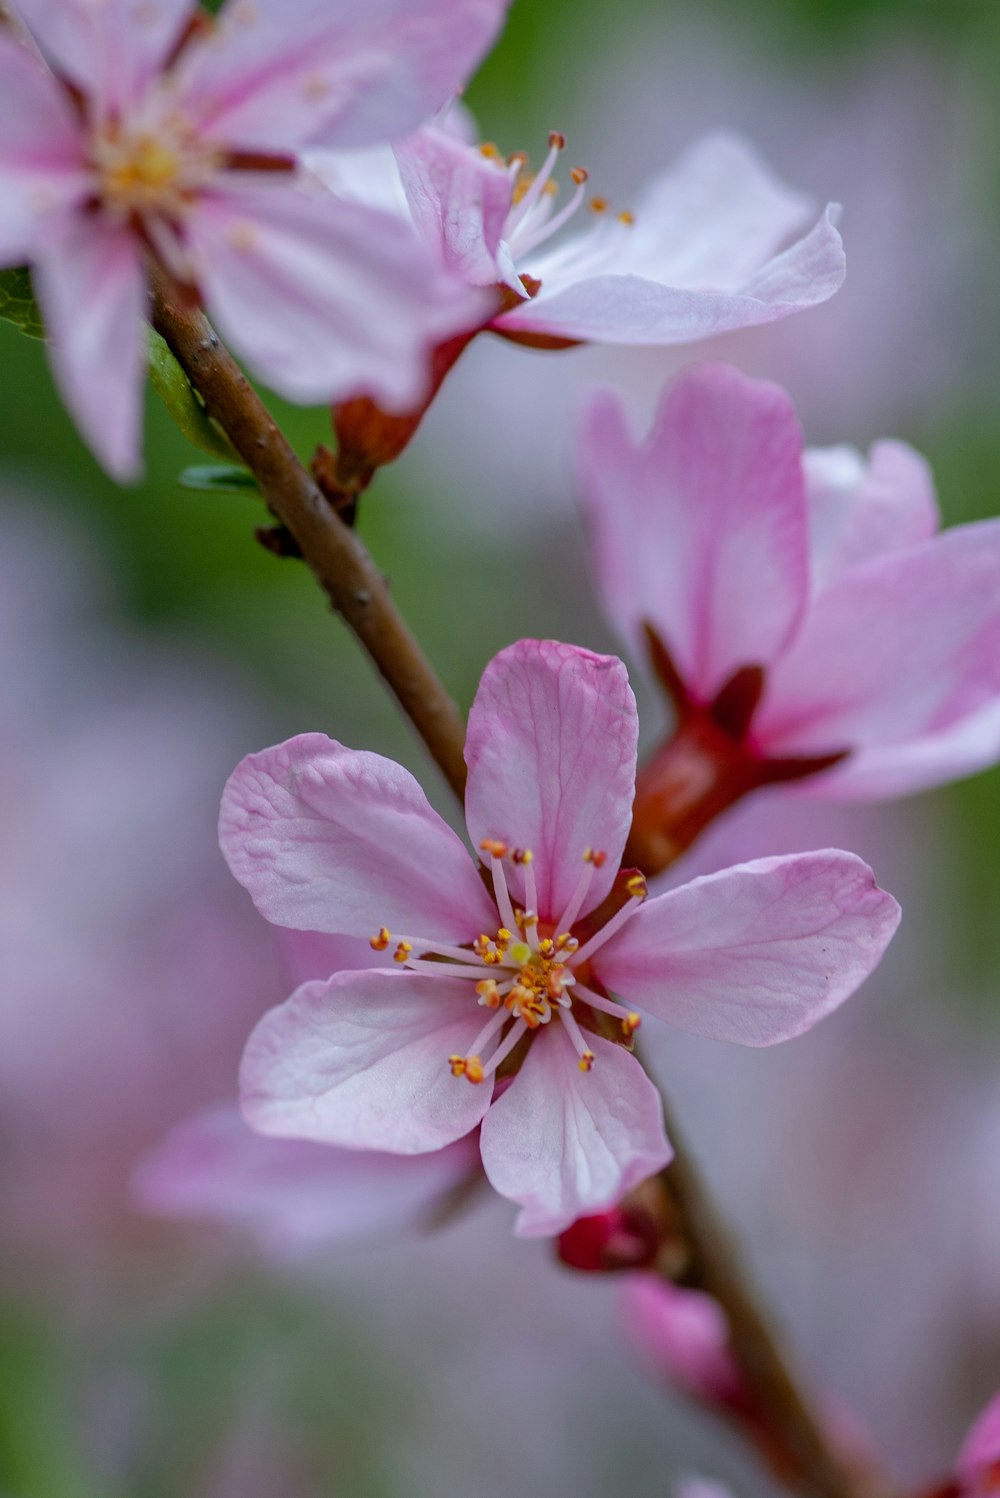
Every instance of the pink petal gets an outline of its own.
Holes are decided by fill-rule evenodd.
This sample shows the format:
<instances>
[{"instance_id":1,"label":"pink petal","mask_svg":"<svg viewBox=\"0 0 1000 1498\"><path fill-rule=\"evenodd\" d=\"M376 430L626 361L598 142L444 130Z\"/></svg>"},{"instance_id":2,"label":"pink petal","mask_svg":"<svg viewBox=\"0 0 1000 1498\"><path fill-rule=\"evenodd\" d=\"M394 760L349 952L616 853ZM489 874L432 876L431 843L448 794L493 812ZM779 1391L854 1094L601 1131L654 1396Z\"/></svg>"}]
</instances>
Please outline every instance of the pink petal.
<instances>
[{"instance_id":1,"label":"pink petal","mask_svg":"<svg viewBox=\"0 0 1000 1498\"><path fill-rule=\"evenodd\" d=\"M77 202L86 189L80 125L71 112L67 96L28 48L0 32L0 265L13 265L32 258L53 231L53 223Z\"/></svg>"},{"instance_id":2,"label":"pink petal","mask_svg":"<svg viewBox=\"0 0 1000 1498\"><path fill-rule=\"evenodd\" d=\"M812 592L816 594L841 575L881 555L930 539L938 531L939 517L932 475L924 458L905 443L884 440L874 445L867 461L856 450L845 447L807 450L804 456L810 536Z\"/></svg>"},{"instance_id":3,"label":"pink petal","mask_svg":"<svg viewBox=\"0 0 1000 1498\"><path fill-rule=\"evenodd\" d=\"M480 294L457 284L435 265L411 226L391 215L288 184L232 192L202 199L189 220L188 236L206 301L230 343L275 390L292 400L310 404L370 395L388 410L405 411L419 405L427 390L430 354L435 344L461 328L473 326L483 318Z\"/></svg>"},{"instance_id":4,"label":"pink petal","mask_svg":"<svg viewBox=\"0 0 1000 1498\"><path fill-rule=\"evenodd\" d=\"M592 563L606 608L628 639L645 653L641 624L651 622L669 649L690 691L708 701L739 666L768 663L789 640L799 622L808 587L806 520L801 460L801 434L790 399L775 385L748 379L730 366L710 365L686 373L669 388L645 444L634 443L621 408L610 395L594 401L584 419L580 441L579 482L590 526Z\"/></svg>"},{"instance_id":5,"label":"pink petal","mask_svg":"<svg viewBox=\"0 0 1000 1498\"><path fill-rule=\"evenodd\" d=\"M449 1055L466 1055L482 1026L484 1010L478 1006L471 982L404 972L339 973L327 982L308 982L261 1019L249 1040L241 1068L241 1103L247 1122L262 1133L362 1149L414 1155L442 1148L473 1130L490 1106L491 1084L474 1085L450 1074Z\"/></svg>"},{"instance_id":6,"label":"pink petal","mask_svg":"<svg viewBox=\"0 0 1000 1498\"><path fill-rule=\"evenodd\" d=\"M896 901L878 887L868 866L851 853L826 851L762 859L701 878L647 902L593 959L601 981L627 1002L687 1032L752 1046L768 1046L805 1032L852 994L876 966L900 920Z\"/></svg>"},{"instance_id":7,"label":"pink petal","mask_svg":"<svg viewBox=\"0 0 1000 1498\"><path fill-rule=\"evenodd\" d=\"M810 796L831 800L858 800L881 799L908 794L952 781L988 768L1000 761L1000 699L996 699L947 728L918 737L901 744L860 749L830 772L809 781L807 786Z\"/></svg>"},{"instance_id":8,"label":"pink petal","mask_svg":"<svg viewBox=\"0 0 1000 1498\"><path fill-rule=\"evenodd\" d=\"M397 145L396 156L410 209L421 237L451 275L468 284L490 286L503 279L498 257L504 224L512 203L513 181L509 171L441 130L426 128Z\"/></svg>"},{"instance_id":9,"label":"pink petal","mask_svg":"<svg viewBox=\"0 0 1000 1498\"><path fill-rule=\"evenodd\" d=\"M960 1480L973 1486L986 1469L1000 1462L1000 1394L997 1394L977 1418L963 1443L957 1462L956 1473Z\"/></svg>"},{"instance_id":10,"label":"pink petal","mask_svg":"<svg viewBox=\"0 0 1000 1498\"><path fill-rule=\"evenodd\" d=\"M441 108L462 86L495 36L506 12L506 0L367 0L363 7L351 0L228 0L210 42L190 49L179 65L180 90L187 108L215 138L262 150L286 150L310 143L351 148L403 136Z\"/></svg>"},{"instance_id":11,"label":"pink petal","mask_svg":"<svg viewBox=\"0 0 1000 1498\"><path fill-rule=\"evenodd\" d=\"M418 783L404 768L376 754L350 750L319 734L308 734L245 758L231 776L224 791L220 816L220 843L233 874L249 891L261 913L276 924L297 929L364 937L373 935L383 924L412 936L464 943L496 925L496 914L462 842L430 806Z\"/></svg>"},{"instance_id":12,"label":"pink petal","mask_svg":"<svg viewBox=\"0 0 1000 1498\"><path fill-rule=\"evenodd\" d=\"M349 1151L305 1140L271 1138L252 1132L235 1106L222 1105L199 1112L176 1127L141 1167L134 1184L138 1200L147 1211L170 1218L212 1220L249 1231L272 1253L282 1258L322 1249L340 1241L387 1232L417 1220L478 1169L478 1150L474 1139L461 1140L443 1150L416 1157L370 1151Z\"/></svg>"},{"instance_id":13,"label":"pink petal","mask_svg":"<svg viewBox=\"0 0 1000 1498\"><path fill-rule=\"evenodd\" d=\"M652 1274L638 1274L627 1277L622 1298L626 1331L647 1362L658 1372L695 1397L712 1401L731 1399L742 1390L742 1379L731 1352L727 1319L718 1302L706 1293L671 1286Z\"/></svg>"},{"instance_id":14,"label":"pink petal","mask_svg":"<svg viewBox=\"0 0 1000 1498\"><path fill-rule=\"evenodd\" d=\"M622 1048L593 1035L586 1037L596 1058L591 1072L581 1074L576 1053L561 1025L555 1020L547 1031L537 1034L519 1073L505 1093L493 1104L482 1125L481 1142L483 1165L491 1183L499 1193L522 1206L514 1230L521 1237L553 1236L580 1217L612 1207L632 1188L664 1166L673 1154L665 1135L659 1095L636 1060Z\"/></svg>"},{"instance_id":15,"label":"pink petal","mask_svg":"<svg viewBox=\"0 0 1000 1498\"><path fill-rule=\"evenodd\" d=\"M135 242L127 231L113 227L93 216L66 225L40 257L33 270L33 282L50 340L50 360L62 397L92 449L109 472L122 481L135 477L139 471L143 382L146 359L146 332L144 321L148 296L144 273Z\"/></svg>"},{"instance_id":16,"label":"pink petal","mask_svg":"<svg viewBox=\"0 0 1000 1498\"><path fill-rule=\"evenodd\" d=\"M465 753L469 771L465 805L470 835L476 848L487 838L532 851L541 918L556 921L579 884L587 848L606 853L604 868L595 871L583 913L604 899L618 870L629 825L634 788L638 723L634 699L621 661L550 641L523 640L505 649L486 667L470 713ZM521 871L511 867L507 876L518 900L525 899Z\"/></svg>"},{"instance_id":17,"label":"pink petal","mask_svg":"<svg viewBox=\"0 0 1000 1498\"><path fill-rule=\"evenodd\" d=\"M606 252L573 254L569 248L545 261L529 261L525 268L542 279L542 292L497 320L506 331L531 332L589 341L643 345L693 342L727 331L768 323L828 300L842 285L846 269L843 246L835 225L837 209L831 204L809 234L762 266L750 280L735 289L714 283L715 270L700 281L694 268L674 284L669 268L677 253L663 255L664 269L647 270L647 253L643 251L640 271L633 268L628 229L622 229Z\"/></svg>"},{"instance_id":18,"label":"pink petal","mask_svg":"<svg viewBox=\"0 0 1000 1498\"><path fill-rule=\"evenodd\" d=\"M55 0L16 0L16 8L57 73L66 75L96 102L98 117L135 103L165 62L194 8L191 0Z\"/></svg>"},{"instance_id":19,"label":"pink petal","mask_svg":"<svg viewBox=\"0 0 1000 1498\"><path fill-rule=\"evenodd\" d=\"M761 744L774 754L800 754L839 749L900 746L956 726L1000 699L1000 521L988 521L955 529L917 546L888 554L835 580L817 599L792 647L770 674L754 729Z\"/></svg>"},{"instance_id":20,"label":"pink petal","mask_svg":"<svg viewBox=\"0 0 1000 1498\"><path fill-rule=\"evenodd\" d=\"M360 971L368 968L393 966L392 948L382 952L373 951L368 939L309 931L278 929L275 933L284 971L293 986L297 987L313 979L327 979L335 973L343 971Z\"/></svg>"}]
</instances>

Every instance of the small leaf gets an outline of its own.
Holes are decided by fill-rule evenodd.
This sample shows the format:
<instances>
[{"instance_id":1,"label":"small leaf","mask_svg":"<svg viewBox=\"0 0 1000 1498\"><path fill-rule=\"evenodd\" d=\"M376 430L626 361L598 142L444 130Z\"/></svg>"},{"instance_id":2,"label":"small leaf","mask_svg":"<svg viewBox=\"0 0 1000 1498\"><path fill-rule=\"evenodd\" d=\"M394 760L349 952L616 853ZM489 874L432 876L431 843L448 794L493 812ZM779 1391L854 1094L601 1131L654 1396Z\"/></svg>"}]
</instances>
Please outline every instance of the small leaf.
<instances>
[{"instance_id":1,"label":"small leaf","mask_svg":"<svg viewBox=\"0 0 1000 1498\"><path fill-rule=\"evenodd\" d=\"M0 318L15 324L21 332L32 338L41 339L46 337L38 307L33 294L29 272L24 266L0 270Z\"/></svg>"},{"instance_id":2,"label":"small leaf","mask_svg":"<svg viewBox=\"0 0 1000 1498\"><path fill-rule=\"evenodd\" d=\"M235 456L234 450L222 430L207 414L202 403L163 338L155 331L149 330L148 368L150 380L176 424L192 444L215 457L231 459Z\"/></svg>"},{"instance_id":3,"label":"small leaf","mask_svg":"<svg viewBox=\"0 0 1000 1498\"><path fill-rule=\"evenodd\" d=\"M180 486L190 490L224 493L261 493L253 474L245 468L235 465L194 465L183 470L177 479Z\"/></svg>"}]
</instances>

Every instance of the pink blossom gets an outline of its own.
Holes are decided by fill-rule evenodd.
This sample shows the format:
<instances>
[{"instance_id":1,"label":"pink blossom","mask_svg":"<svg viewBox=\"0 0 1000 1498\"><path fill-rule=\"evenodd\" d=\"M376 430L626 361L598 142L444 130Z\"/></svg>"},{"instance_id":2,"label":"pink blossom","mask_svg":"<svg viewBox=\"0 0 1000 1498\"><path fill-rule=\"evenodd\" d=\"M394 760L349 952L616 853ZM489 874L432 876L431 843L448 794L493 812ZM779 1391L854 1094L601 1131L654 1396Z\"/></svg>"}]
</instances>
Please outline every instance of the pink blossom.
<instances>
[{"instance_id":1,"label":"pink blossom","mask_svg":"<svg viewBox=\"0 0 1000 1498\"><path fill-rule=\"evenodd\" d=\"M708 1404L742 1408L748 1403L744 1382L730 1350L728 1322L718 1302L702 1292L679 1288L651 1275L633 1275L627 1280L623 1293L623 1311L629 1335L648 1363L660 1374L692 1396Z\"/></svg>"},{"instance_id":2,"label":"pink blossom","mask_svg":"<svg viewBox=\"0 0 1000 1498\"><path fill-rule=\"evenodd\" d=\"M394 969L336 973L326 982L307 982L258 1024L243 1059L242 1092L245 1117L262 1133L414 1155L442 1148L481 1125L482 1163L495 1189L522 1206L516 1230L526 1236L556 1233L578 1217L611 1205L670 1158L657 1094L627 1047L643 1009L692 1033L765 1046L801 1033L848 996L876 965L898 922L898 908L858 858L833 850L748 863L647 901L643 877L618 871L629 825L636 761L637 715L622 663L553 642L521 641L487 666L469 718L466 817L492 893L460 840L434 812L408 772L377 755L350 750L320 735L305 735L244 760L226 786L220 822L221 845L233 871L267 918L284 926L362 936L393 955ZM613 893L616 912L606 919L597 912Z\"/></svg>"},{"instance_id":3,"label":"pink blossom","mask_svg":"<svg viewBox=\"0 0 1000 1498\"><path fill-rule=\"evenodd\" d=\"M903 442L877 442L866 459L849 447L805 451L791 402L780 389L718 364L689 371L668 388L648 439L636 443L614 398L602 395L590 406L581 430L579 480L590 531L593 569L605 608L635 652L646 655L645 626L658 638L682 721L697 722L747 764L793 771L836 765L807 783L818 794L866 798L906 793L983 768L1000 754L1000 521L988 521L937 534L938 515L931 477L921 457Z\"/></svg>"},{"instance_id":4,"label":"pink blossom","mask_svg":"<svg viewBox=\"0 0 1000 1498\"><path fill-rule=\"evenodd\" d=\"M961 1448L956 1468L956 1474L964 1494L971 1498L986 1498L1000 1489L1000 1394L997 1394L976 1419Z\"/></svg>"},{"instance_id":5,"label":"pink blossom","mask_svg":"<svg viewBox=\"0 0 1000 1498\"><path fill-rule=\"evenodd\" d=\"M298 153L308 144L351 147L409 131L452 94L491 40L505 8L504 0L371 0L361 10L344 0L229 0L217 22L201 17L189 0L18 0L26 36L0 31L0 264L30 263L52 345L53 370L69 408L101 460L119 477L137 468L149 260L157 262L182 291L202 296L235 348L280 393L306 403L372 392L391 409L408 409L422 396L429 348L470 317L470 306L395 217L334 198L300 168Z\"/></svg>"},{"instance_id":6,"label":"pink blossom","mask_svg":"<svg viewBox=\"0 0 1000 1498\"><path fill-rule=\"evenodd\" d=\"M635 344L684 344L725 331L767 323L827 300L842 284L846 267L833 204L803 237L787 242L809 224L812 206L805 197L781 184L740 137L718 134L705 137L649 185L632 210L614 211L602 196L588 196L588 174L581 167L570 170L570 199L557 208L555 172L566 140L554 131L546 159L537 174L529 174L523 152L504 161L493 147L472 147L447 131L429 125L397 146L396 153L410 211L421 235L453 277L472 286L500 285L508 290L507 307L488 324L506 336L530 342L556 340ZM580 233L556 240L560 231L582 213L591 221Z\"/></svg>"}]
</instances>

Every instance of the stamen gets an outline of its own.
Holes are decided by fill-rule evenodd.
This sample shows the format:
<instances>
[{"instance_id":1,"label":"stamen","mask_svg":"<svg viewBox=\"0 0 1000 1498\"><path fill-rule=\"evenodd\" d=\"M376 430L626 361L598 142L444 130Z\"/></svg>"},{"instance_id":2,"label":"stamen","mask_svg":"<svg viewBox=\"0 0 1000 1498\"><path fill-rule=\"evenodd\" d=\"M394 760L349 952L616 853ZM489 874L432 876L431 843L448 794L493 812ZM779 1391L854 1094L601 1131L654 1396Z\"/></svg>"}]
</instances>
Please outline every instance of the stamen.
<instances>
[{"instance_id":1,"label":"stamen","mask_svg":"<svg viewBox=\"0 0 1000 1498\"><path fill-rule=\"evenodd\" d=\"M526 908L530 911L537 911L538 904L533 852L529 849L516 850L513 856L515 861L523 868L524 878Z\"/></svg>"},{"instance_id":2,"label":"stamen","mask_svg":"<svg viewBox=\"0 0 1000 1498\"><path fill-rule=\"evenodd\" d=\"M406 941L400 940L393 955L393 961L401 964L406 962L413 949L412 945Z\"/></svg>"},{"instance_id":3,"label":"stamen","mask_svg":"<svg viewBox=\"0 0 1000 1498\"><path fill-rule=\"evenodd\" d=\"M480 848L489 855L496 902L503 924L503 928L512 931L518 927L501 860L507 853L507 845L496 840L488 839L480 843Z\"/></svg>"},{"instance_id":4,"label":"stamen","mask_svg":"<svg viewBox=\"0 0 1000 1498\"><path fill-rule=\"evenodd\" d=\"M573 995L582 999L589 1007L620 1019L624 1036L628 1039L641 1027L641 1015L614 1001L601 996L583 984L577 983Z\"/></svg>"},{"instance_id":5,"label":"stamen","mask_svg":"<svg viewBox=\"0 0 1000 1498\"><path fill-rule=\"evenodd\" d=\"M594 871L603 865L606 855L587 848L584 853L584 868L577 885L568 903L559 920L555 923L557 931L561 930L564 934L557 939L559 945L563 947L571 940L570 930L579 915L593 879Z\"/></svg>"},{"instance_id":6,"label":"stamen","mask_svg":"<svg viewBox=\"0 0 1000 1498\"><path fill-rule=\"evenodd\" d=\"M623 927L643 902L648 892L645 879L642 875L635 875L627 881L626 886L630 896L629 900L606 924L603 928L592 936L574 955L574 963L580 963L585 961Z\"/></svg>"},{"instance_id":7,"label":"stamen","mask_svg":"<svg viewBox=\"0 0 1000 1498\"><path fill-rule=\"evenodd\" d=\"M589 178L589 173L583 168L574 168L570 174L575 186L574 193L560 211L547 220L532 233L519 240L516 247L518 256L529 253L548 239L576 213L582 203L585 193L585 184Z\"/></svg>"},{"instance_id":8,"label":"stamen","mask_svg":"<svg viewBox=\"0 0 1000 1498\"><path fill-rule=\"evenodd\" d=\"M369 943L371 948L375 951L383 951L387 949L391 940L391 935L387 927L381 926L377 934L371 937Z\"/></svg>"},{"instance_id":9,"label":"stamen","mask_svg":"<svg viewBox=\"0 0 1000 1498\"><path fill-rule=\"evenodd\" d=\"M429 974L442 979L457 978L478 980L482 979L483 967L470 964L464 965L456 963L428 961L423 959L394 956L394 960L406 965L407 971Z\"/></svg>"},{"instance_id":10,"label":"stamen","mask_svg":"<svg viewBox=\"0 0 1000 1498\"><path fill-rule=\"evenodd\" d=\"M509 240L518 227L522 224L544 194L545 187L551 176L560 153L565 148L565 138L560 132L552 131L549 137L549 152L542 166L527 191L509 215L504 230L505 237Z\"/></svg>"},{"instance_id":11,"label":"stamen","mask_svg":"<svg viewBox=\"0 0 1000 1498\"><path fill-rule=\"evenodd\" d=\"M502 1000L499 986L494 979L486 979L477 982L476 987L479 1005L492 1009L498 1009Z\"/></svg>"},{"instance_id":12,"label":"stamen","mask_svg":"<svg viewBox=\"0 0 1000 1498\"><path fill-rule=\"evenodd\" d=\"M506 1012L502 1009L493 1014L477 1035L469 1048L468 1057L478 1057L487 1041L507 1022L508 1017Z\"/></svg>"},{"instance_id":13,"label":"stamen","mask_svg":"<svg viewBox=\"0 0 1000 1498\"><path fill-rule=\"evenodd\" d=\"M484 1076L491 1076L514 1049L528 1028L524 1020L517 1020L508 1031L488 1062L484 1070Z\"/></svg>"},{"instance_id":14,"label":"stamen","mask_svg":"<svg viewBox=\"0 0 1000 1498\"><path fill-rule=\"evenodd\" d=\"M592 197L588 205L591 211L597 215L602 215L608 212L610 205L607 199L599 195Z\"/></svg>"},{"instance_id":15,"label":"stamen","mask_svg":"<svg viewBox=\"0 0 1000 1498\"><path fill-rule=\"evenodd\" d=\"M592 1069L596 1057L586 1042L582 1032L571 1012L564 1011L561 1017L568 1036L579 1057L579 1067L581 1071L588 1072Z\"/></svg>"}]
</instances>

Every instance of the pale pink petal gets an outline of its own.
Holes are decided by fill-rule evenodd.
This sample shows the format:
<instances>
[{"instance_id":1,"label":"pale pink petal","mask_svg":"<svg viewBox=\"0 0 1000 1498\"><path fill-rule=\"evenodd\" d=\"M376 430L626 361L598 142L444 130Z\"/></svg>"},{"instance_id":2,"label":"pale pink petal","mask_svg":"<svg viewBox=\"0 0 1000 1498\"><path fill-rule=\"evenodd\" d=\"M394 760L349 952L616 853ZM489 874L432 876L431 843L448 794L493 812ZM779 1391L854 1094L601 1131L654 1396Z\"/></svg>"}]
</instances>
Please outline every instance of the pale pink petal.
<instances>
[{"instance_id":1,"label":"pale pink petal","mask_svg":"<svg viewBox=\"0 0 1000 1498\"><path fill-rule=\"evenodd\" d=\"M800 431L790 399L776 385L748 379L734 368L713 364L686 373L669 388L646 441L640 445L631 438L622 409L610 395L599 398L586 413L580 436L579 483L591 529L591 560L606 608L636 649L641 647L643 621L652 624L669 650L690 692L709 701L738 667L768 663L790 639L800 619L808 588L807 547Z\"/></svg>"},{"instance_id":2,"label":"pale pink petal","mask_svg":"<svg viewBox=\"0 0 1000 1498\"><path fill-rule=\"evenodd\" d=\"M629 826L634 787L638 722L635 704L624 666L619 660L550 641L523 640L502 651L486 668L470 713L465 751L469 770L466 798L467 823L475 847L489 838L532 852L541 918L556 921L578 886L587 848L606 853L603 869L595 870L583 913L597 906L608 892L619 866ZM518 899L524 899L523 877L517 867L507 874Z\"/></svg>"},{"instance_id":3,"label":"pale pink petal","mask_svg":"<svg viewBox=\"0 0 1000 1498\"><path fill-rule=\"evenodd\" d=\"M490 1103L491 1083L474 1085L450 1072L449 1055L467 1055L484 1019L471 982L398 971L336 974L329 982L308 982L259 1022L249 1040L241 1068L241 1103L246 1120L260 1133L322 1142L352 1149L386 1150L400 1154L417 1154L439 1149L469 1133L481 1120Z\"/></svg>"},{"instance_id":4,"label":"pale pink petal","mask_svg":"<svg viewBox=\"0 0 1000 1498\"><path fill-rule=\"evenodd\" d=\"M127 231L110 226L96 216L66 224L36 261L32 278L50 341L50 360L61 395L91 448L111 474L122 481L135 477L139 471L142 403L147 337L144 320L149 295L136 243Z\"/></svg>"},{"instance_id":5,"label":"pale pink petal","mask_svg":"<svg viewBox=\"0 0 1000 1498\"><path fill-rule=\"evenodd\" d=\"M732 330L769 323L828 300L842 285L846 269L843 246L835 225L836 211L831 205L807 236L773 259L739 290L716 289L710 281L701 286L676 286L661 278L630 271L626 238L630 231L622 226L608 252L571 256L568 251L548 265L528 263L524 268L543 279L540 294L499 318L496 325L511 333L540 333L585 341L642 345L692 342Z\"/></svg>"},{"instance_id":6,"label":"pale pink petal","mask_svg":"<svg viewBox=\"0 0 1000 1498\"><path fill-rule=\"evenodd\" d=\"M466 942L496 924L496 912L460 839L432 809L416 780L404 768L376 754L348 749L320 734L307 734L245 758L230 777L224 792L220 816L220 845L234 875L248 890L261 913L274 923L296 929L366 937L384 925L421 938Z\"/></svg>"},{"instance_id":7,"label":"pale pink petal","mask_svg":"<svg viewBox=\"0 0 1000 1498\"><path fill-rule=\"evenodd\" d=\"M481 320L480 294L453 281L434 263L411 226L390 215L340 200L325 192L271 186L203 197L188 219L188 236L208 308L233 347L275 391L304 404L370 395L388 410L403 411L417 407L427 391L430 354L436 342Z\"/></svg>"},{"instance_id":8,"label":"pale pink petal","mask_svg":"<svg viewBox=\"0 0 1000 1498\"><path fill-rule=\"evenodd\" d=\"M1000 761L1000 702L998 698L946 728L899 744L858 749L832 770L808 781L806 787L810 796L833 800L883 799L908 794L958 779L988 768Z\"/></svg>"},{"instance_id":9,"label":"pale pink petal","mask_svg":"<svg viewBox=\"0 0 1000 1498\"><path fill-rule=\"evenodd\" d=\"M918 546L888 554L837 579L817 597L794 644L769 675L754 729L758 742L772 754L799 754L857 748L897 747L956 726L1000 700L1000 520L956 528Z\"/></svg>"},{"instance_id":10,"label":"pale pink petal","mask_svg":"<svg viewBox=\"0 0 1000 1498\"><path fill-rule=\"evenodd\" d=\"M622 1307L626 1329L634 1345L654 1370L697 1398L716 1401L734 1397L742 1387L742 1380L731 1351L727 1319L717 1300L707 1294L670 1285L652 1274L629 1275L623 1288Z\"/></svg>"},{"instance_id":11,"label":"pale pink petal","mask_svg":"<svg viewBox=\"0 0 1000 1498\"><path fill-rule=\"evenodd\" d=\"M877 965L898 924L901 913L895 900L877 886L871 870L857 856L834 849L796 855L762 859L704 877L648 901L593 959L600 980L626 1002L690 1033L752 1046L770 1045L802 1034L852 994Z\"/></svg>"},{"instance_id":12,"label":"pale pink petal","mask_svg":"<svg viewBox=\"0 0 1000 1498\"><path fill-rule=\"evenodd\" d=\"M963 1482L974 1484L985 1470L1000 1462L1000 1393L990 1402L977 1418L963 1443L957 1462L956 1473Z\"/></svg>"},{"instance_id":13,"label":"pale pink petal","mask_svg":"<svg viewBox=\"0 0 1000 1498\"><path fill-rule=\"evenodd\" d=\"M659 1095L637 1061L626 1050L594 1035L586 1038L596 1058L590 1073L580 1072L577 1054L558 1020L537 1035L516 1078L487 1114L481 1131L482 1162L490 1182L499 1193L522 1206L514 1230L521 1237L553 1236L579 1218L608 1208L669 1161L672 1152L665 1135Z\"/></svg>"},{"instance_id":14,"label":"pale pink petal","mask_svg":"<svg viewBox=\"0 0 1000 1498\"><path fill-rule=\"evenodd\" d=\"M811 585L814 596L843 573L876 557L930 539L940 526L933 477L924 458L905 443L884 440L874 445L867 460L853 448L806 449L804 459L810 538Z\"/></svg>"},{"instance_id":15,"label":"pale pink petal","mask_svg":"<svg viewBox=\"0 0 1000 1498\"><path fill-rule=\"evenodd\" d=\"M396 147L396 155L409 206L421 238L451 274L470 285L490 286L502 279L499 255L503 227L512 202L513 180L507 169L440 130L428 128L409 137Z\"/></svg>"},{"instance_id":16,"label":"pale pink petal","mask_svg":"<svg viewBox=\"0 0 1000 1498\"><path fill-rule=\"evenodd\" d=\"M53 224L79 201L87 187L82 152L82 133L65 93L28 49L0 31L0 265L14 265L33 258L53 229Z\"/></svg>"},{"instance_id":17,"label":"pale pink petal","mask_svg":"<svg viewBox=\"0 0 1000 1498\"><path fill-rule=\"evenodd\" d=\"M322 1250L338 1242L391 1231L419 1220L479 1167L476 1139L463 1139L442 1150L418 1156L347 1150L307 1140L273 1138L252 1132L235 1106L222 1105L202 1111L177 1126L140 1168L133 1186L140 1205L147 1211L169 1218L213 1221L249 1231L267 1251L281 1258Z\"/></svg>"},{"instance_id":18,"label":"pale pink petal","mask_svg":"<svg viewBox=\"0 0 1000 1498\"><path fill-rule=\"evenodd\" d=\"M76 0L15 0L15 5L42 50L58 73L66 75L94 101L98 114L112 113L135 102L166 60L195 6L190 0Z\"/></svg>"},{"instance_id":19,"label":"pale pink petal","mask_svg":"<svg viewBox=\"0 0 1000 1498\"><path fill-rule=\"evenodd\" d=\"M391 948L381 952L373 950L368 939L320 932L277 928L274 933L284 970L291 986L297 987L312 979L324 980L341 971L360 971L368 968L393 966L393 952Z\"/></svg>"},{"instance_id":20,"label":"pale pink petal","mask_svg":"<svg viewBox=\"0 0 1000 1498\"><path fill-rule=\"evenodd\" d=\"M283 150L310 143L348 148L401 137L435 113L460 89L492 41L505 15L507 0L364 0L228 0L214 35L206 45L192 47L179 66L180 90L187 109L217 138L264 150Z\"/></svg>"}]
</instances>

